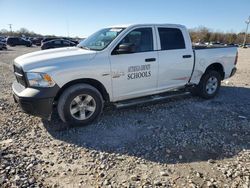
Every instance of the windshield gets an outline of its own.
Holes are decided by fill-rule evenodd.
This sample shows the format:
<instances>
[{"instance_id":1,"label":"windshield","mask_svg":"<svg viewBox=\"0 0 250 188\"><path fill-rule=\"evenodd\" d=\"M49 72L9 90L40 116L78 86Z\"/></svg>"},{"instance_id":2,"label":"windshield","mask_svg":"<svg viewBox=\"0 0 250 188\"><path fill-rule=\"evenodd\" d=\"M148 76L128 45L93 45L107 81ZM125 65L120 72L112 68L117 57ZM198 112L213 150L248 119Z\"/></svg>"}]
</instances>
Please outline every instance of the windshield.
<instances>
[{"instance_id":1,"label":"windshield","mask_svg":"<svg viewBox=\"0 0 250 188\"><path fill-rule=\"evenodd\" d=\"M124 28L106 28L99 31L98 31L90 36L89 37L78 44L78 47L86 49L100 51L104 49L124 30Z\"/></svg>"}]
</instances>

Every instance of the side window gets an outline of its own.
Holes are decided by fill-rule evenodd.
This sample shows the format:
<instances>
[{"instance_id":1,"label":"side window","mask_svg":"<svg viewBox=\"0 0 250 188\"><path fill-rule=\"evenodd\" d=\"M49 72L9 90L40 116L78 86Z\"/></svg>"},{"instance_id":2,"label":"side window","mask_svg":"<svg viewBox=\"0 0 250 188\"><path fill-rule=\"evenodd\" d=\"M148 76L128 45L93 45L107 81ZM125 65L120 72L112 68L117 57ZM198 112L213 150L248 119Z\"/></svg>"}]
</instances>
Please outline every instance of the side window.
<instances>
[{"instance_id":1,"label":"side window","mask_svg":"<svg viewBox=\"0 0 250 188\"><path fill-rule=\"evenodd\" d=\"M61 40L57 40L53 42L55 43L53 44L57 45L60 45L61 44Z\"/></svg>"},{"instance_id":2,"label":"side window","mask_svg":"<svg viewBox=\"0 0 250 188\"><path fill-rule=\"evenodd\" d=\"M160 36L161 50L166 50L181 49L185 49L185 44L184 40L183 35L180 29L174 28L158 28L159 36Z\"/></svg>"},{"instance_id":3,"label":"side window","mask_svg":"<svg viewBox=\"0 0 250 188\"><path fill-rule=\"evenodd\" d=\"M133 45L135 49L134 48L134 53L142 52L153 51L153 39L152 28L140 28L132 31L123 38L117 47L117 48L122 44L129 44Z\"/></svg>"},{"instance_id":4,"label":"side window","mask_svg":"<svg viewBox=\"0 0 250 188\"><path fill-rule=\"evenodd\" d=\"M70 45L70 42L68 41L63 41L63 45Z\"/></svg>"}]
</instances>

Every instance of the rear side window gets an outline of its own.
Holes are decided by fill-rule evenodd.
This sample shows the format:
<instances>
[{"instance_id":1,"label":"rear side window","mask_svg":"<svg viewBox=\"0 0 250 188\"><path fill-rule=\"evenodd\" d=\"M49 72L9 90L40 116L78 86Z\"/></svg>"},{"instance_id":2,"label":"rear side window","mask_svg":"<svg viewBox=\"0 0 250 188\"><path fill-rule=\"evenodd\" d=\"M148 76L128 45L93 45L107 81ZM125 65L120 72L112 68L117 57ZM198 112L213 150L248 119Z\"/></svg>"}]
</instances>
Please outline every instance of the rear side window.
<instances>
[{"instance_id":1,"label":"rear side window","mask_svg":"<svg viewBox=\"0 0 250 188\"><path fill-rule=\"evenodd\" d=\"M59 45L61 44L61 41L60 40L56 40L55 42L54 40L54 44Z\"/></svg>"},{"instance_id":2,"label":"rear side window","mask_svg":"<svg viewBox=\"0 0 250 188\"><path fill-rule=\"evenodd\" d=\"M185 44L184 40L183 35L180 29L174 28L158 28L158 30L160 38L161 46L161 50L166 50L181 49L185 49Z\"/></svg>"},{"instance_id":3,"label":"rear side window","mask_svg":"<svg viewBox=\"0 0 250 188\"><path fill-rule=\"evenodd\" d=\"M70 42L68 41L63 41L63 44L66 45L70 45Z\"/></svg>"}]
</instances>

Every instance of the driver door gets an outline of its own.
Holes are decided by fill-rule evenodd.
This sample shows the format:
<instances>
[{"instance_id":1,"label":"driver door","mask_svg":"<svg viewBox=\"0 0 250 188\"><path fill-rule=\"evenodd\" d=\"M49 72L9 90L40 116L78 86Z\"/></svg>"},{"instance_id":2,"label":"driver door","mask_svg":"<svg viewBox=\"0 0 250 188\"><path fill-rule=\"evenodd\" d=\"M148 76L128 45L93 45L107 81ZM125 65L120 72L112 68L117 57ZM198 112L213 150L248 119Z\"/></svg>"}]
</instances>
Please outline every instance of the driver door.
<instances>
[{"instance_id":1,"label":"driver door","mask_svg":"<svg viewBox=\"0 0 250 188\"><path fill-rule=\"evenodd\" d=\"M156 90L157 86L158 59L157 51L155 51L156 45L155 35L153 27L141 27L133 30L125 36L115 48L112 52L110 56L111 68L111 72L113 91L113 96L115 101L144 96L152 93ZM129 44L134 47L133 51L129 51L120 53L119 48L124 44Z\"/></svg>"}]
</instances>

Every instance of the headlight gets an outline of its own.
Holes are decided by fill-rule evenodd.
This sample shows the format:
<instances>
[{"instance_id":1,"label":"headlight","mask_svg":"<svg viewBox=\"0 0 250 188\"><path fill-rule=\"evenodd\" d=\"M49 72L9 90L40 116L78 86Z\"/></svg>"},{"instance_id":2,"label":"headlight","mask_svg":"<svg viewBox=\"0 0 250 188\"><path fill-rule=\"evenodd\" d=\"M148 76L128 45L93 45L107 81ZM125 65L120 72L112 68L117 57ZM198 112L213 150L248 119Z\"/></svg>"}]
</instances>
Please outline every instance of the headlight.
<instances>
[{"instance_id":1,"label":"headlight","mask_svg":"<svg viewBox=\"0 0 250 188\"><path fill-rule=\"evenodd\" d=\"M56 84L55 83L49 75L45 73L39 73L29 72L27 73L26 73L28 81L30 86L35 87L52 87Z\"/></svg>"}]
</instances>

